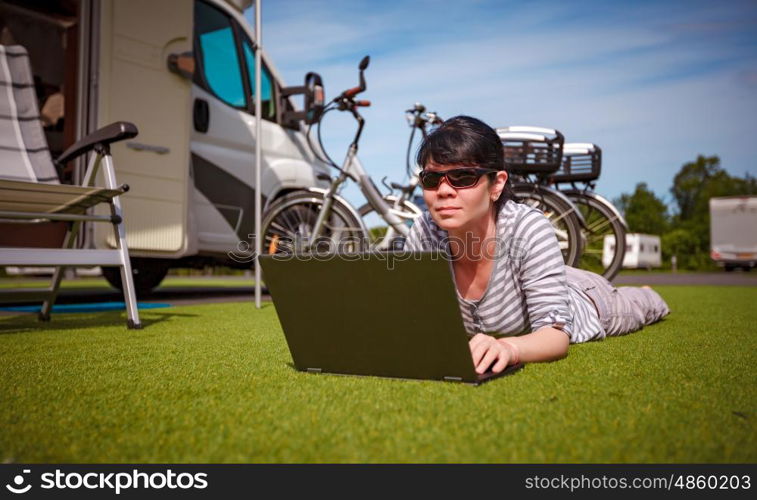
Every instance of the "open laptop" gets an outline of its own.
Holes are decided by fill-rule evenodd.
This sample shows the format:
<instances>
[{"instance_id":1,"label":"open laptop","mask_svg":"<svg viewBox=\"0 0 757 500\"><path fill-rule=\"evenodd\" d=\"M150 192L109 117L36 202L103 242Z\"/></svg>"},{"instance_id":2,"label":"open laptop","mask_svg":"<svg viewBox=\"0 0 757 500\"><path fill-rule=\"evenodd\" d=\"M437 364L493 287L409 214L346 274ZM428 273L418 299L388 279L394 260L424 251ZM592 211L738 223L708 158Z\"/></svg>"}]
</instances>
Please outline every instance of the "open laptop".
<instances>
[{"instance_id":1,"label":"open laptop","mask_svg":"<svg viewBox=\"0 0 757 500\"><path fill-rule=\"evenodd\" d=\"M453 283L449 261L434 253L387 252L346 255L333 254L326 257L260 256L265 282L273 299L296 369L308 372L375 376L462 382L476 384L517 371L522 365L514 365L497 374L490 372L479 375L475 371Z\"/></svg>"}]
</instances>

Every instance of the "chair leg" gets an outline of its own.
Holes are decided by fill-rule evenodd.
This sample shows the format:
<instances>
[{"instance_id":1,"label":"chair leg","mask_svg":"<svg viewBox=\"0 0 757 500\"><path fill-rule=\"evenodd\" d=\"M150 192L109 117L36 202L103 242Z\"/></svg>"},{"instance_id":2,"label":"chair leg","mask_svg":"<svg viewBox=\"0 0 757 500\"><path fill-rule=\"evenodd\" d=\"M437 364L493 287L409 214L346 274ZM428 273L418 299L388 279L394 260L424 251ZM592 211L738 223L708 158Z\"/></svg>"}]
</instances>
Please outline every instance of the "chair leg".
<instances>
[{"instance_id":1,"label":"chair leg","mask_svg":"<svg viewBox=\"0 0 757 500\"><path fill-rule=\"evenodd\" d=\"M123 264L120 269L124 296L127 312L127 327L130 329L141 329L142 327L139 317L138 309L132 272L128 252L125 248L125 239L122 222L116 230L119 234L121 259Z\"/></svg>"},{"instance_id":2,"label":"chair leg","mask_svg":"<svg viewBox=\"0 0 757 500\"><path fill-rule=\"evenodd\" d=\"M49 294L43 303L40 311L38 315L38 320L46 322L50 321L51 312L58 293L61 281L67 266L56 266L49 290ZM81 222L74 222L66 233L62 248L69 249L74 247L81 224Z\"/></svg>"},{"instance_id":3,"label":"chair leg","mask_svg":"<svg viewBox=\"0 0 757 500\"><path fill-rule=\"evenodd\" d=\"M48 297L43 303L40 313L38 315L38 319L45 322L50 321L51 310L57 297L61 281L66 269L65 266L59 266L55 268L51 285L49 289L50 293ZM85 186L90 186L94 184L95 176L100 164L101 157L98 153L97 155L92 155L87 167L83 184ZM73 248L81 226L81 222L74 222L66 233L63 246L62 248Z\"/></svg>"},{"instance_id":4,"label":"chair leg","mask_svg":"<svg viewBox=\"0 0 757 500\"><path fill-rule=\"evenodd\" d=\"M55 269L50 287L48 296L43 303L40 311L38 314L38 321L49 322L51 318L50 316L55 300L56 300L60 284L63 274L65 271L65 266L57 266Z\"/></svg>"},{"instance_id":5,"label":"chair leg","mask_svg":"<svg viewBox=\"0 0 757 500\"><path fill-rule=\"evenodd\" d=\"M131 266L128 251L119 195L111 199L111 209L112 215L118 220L113 225L121 261L120 269L125 303L127 312L127 326L131 329L138 329L142 328L139 316L135 290ZM106 187L113 189L117 188L115 177L115 172L110 154L106 153L102 159Z\"/></svg>"}]
</instances>

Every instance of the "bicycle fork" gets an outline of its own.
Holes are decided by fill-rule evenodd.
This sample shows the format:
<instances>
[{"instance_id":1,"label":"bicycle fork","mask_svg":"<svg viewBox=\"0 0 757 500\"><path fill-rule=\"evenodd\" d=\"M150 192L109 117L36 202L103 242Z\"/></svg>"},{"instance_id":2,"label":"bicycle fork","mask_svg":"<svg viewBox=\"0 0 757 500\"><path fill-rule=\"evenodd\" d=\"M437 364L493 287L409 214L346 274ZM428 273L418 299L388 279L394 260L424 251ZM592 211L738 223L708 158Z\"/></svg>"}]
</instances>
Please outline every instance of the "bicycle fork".
<instances>
[{"instance_id":1,"label":"bicycle fork","mask_svg":"<svg viewBox=\"0 0 757 500\"><path fill-rule=\"evenodd\" d=\"M349 174L345 171L344 164L341 173L330 185L324 196L322 207L317 216L308 245L312 245L319 237L327 219L330 215L332 207L334 202L334 198L339 188L346 180ZM347 165L347 158L345 162Z\"/></svg>"}]
</instances>

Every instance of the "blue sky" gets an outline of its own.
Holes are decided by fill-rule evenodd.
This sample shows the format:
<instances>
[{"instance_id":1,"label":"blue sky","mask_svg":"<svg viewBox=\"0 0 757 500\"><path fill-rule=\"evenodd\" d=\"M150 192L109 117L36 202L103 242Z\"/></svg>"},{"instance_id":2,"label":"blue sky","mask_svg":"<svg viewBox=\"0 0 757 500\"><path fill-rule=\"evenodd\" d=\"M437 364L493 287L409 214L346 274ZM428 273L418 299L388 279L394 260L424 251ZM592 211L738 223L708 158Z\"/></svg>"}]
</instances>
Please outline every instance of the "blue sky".
<instances>
[{"instance_id":1,"label":"blue sky","mask_svg":"<svg viewBox=\"0 0 757 500\"><path fill-rule=\"evenodd\" d=\"M263 44L288 85L299 85L308 70L322 74L328 98L357 83L357 64L363 55L371 54L371 65L367 71L368 90L363 96L374 104L364 112L367 124L360 146L360 158L377 183L384 175L395 181L404 180L404 157L409 131L403 111L419 101L445 118L462 113L475 116L494 126L535 125L562 130L568 142L593 142L604 148L603 172L596 191L612 199L633 189L637 182L645 182L668 203L673 202L668 190L679 167L699 154L720 156L724 168L734 175L757 174L757 13L757 2L653 1L618 2L598 1L550 1L522 2L475 0L446 1L434 0L383 1L355 0L263 0ZM355 125L347 114L331 113L322 127L327 149L338 162L343 156ZM350 187L344 193L355 205L364 203L358 190Z\"/></svg>"}]
</instances>

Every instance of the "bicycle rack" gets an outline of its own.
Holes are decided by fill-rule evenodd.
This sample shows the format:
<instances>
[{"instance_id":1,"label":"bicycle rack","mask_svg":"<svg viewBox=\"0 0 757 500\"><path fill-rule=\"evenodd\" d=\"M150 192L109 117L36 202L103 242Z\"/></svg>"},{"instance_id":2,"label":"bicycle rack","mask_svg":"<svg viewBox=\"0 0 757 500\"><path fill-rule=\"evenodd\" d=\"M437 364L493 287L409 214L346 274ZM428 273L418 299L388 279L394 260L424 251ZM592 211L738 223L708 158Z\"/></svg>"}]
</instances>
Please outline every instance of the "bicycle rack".
<instances>
[{"instance_id":1,"label":"bicycle rack","mask_svg":"<svg viewBox=\"0 0 757 500\"><path fill-rule=\"evenodd\" d=\"M524 176L532 175L544 176L553 173L559 169L563 160L563 153L564 135L557 130L539 127L525 126L511 126L495 129L503 144L506 169L512 174Z\"/></svg>"},{"instance_id":2,"label":"bicycle rack","mask_svg":"<svg viewBox=\"0 0 757 500\"><path fill-rule=\"evenodd\" d=\"M553 183L567 183L584 182L588 183L599 178L601 171L602 155L602 151L600 147L594 144L588 143L566 143L563 148L563 159L559 170L550 176L549 180Z\"/></svg>"}]
</instances>

